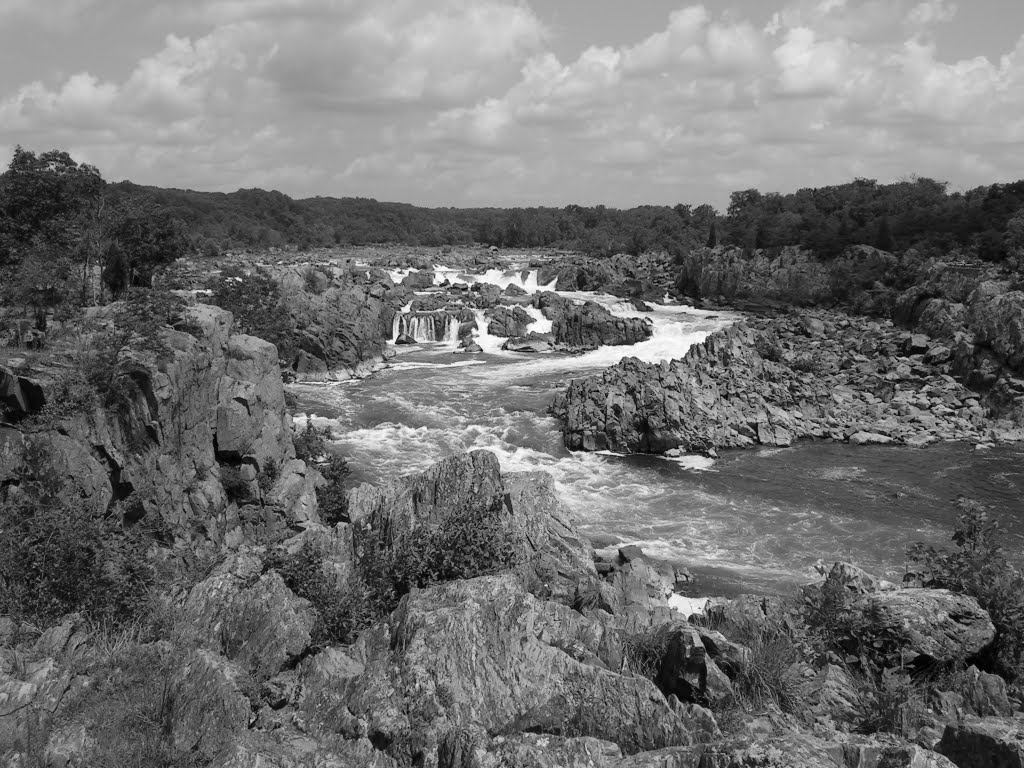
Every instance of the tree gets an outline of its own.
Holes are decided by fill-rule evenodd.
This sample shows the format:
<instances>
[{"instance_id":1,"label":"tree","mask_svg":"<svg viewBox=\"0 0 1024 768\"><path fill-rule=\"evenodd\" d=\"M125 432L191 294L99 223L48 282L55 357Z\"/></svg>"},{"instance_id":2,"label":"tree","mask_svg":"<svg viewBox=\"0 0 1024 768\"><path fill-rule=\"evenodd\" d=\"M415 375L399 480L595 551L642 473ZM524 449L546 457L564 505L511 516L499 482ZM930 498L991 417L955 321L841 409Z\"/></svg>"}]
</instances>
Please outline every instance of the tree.
<instances>
[{"instance_id":1,"label":"tree","mask_svg":"<svg viewBox=\"0 0 1024 768\"><path fill-rule=\"evenodd\" d=\"M37 155L18 146L6 172L0 178L0 224L4 228L0 244L0 265L19 262L29 244L41 241L69 252L77 245L90 206L102 196L104 183L97 169L92 166L76 163L65 151L53 150Z\"/></svg>"},{"instance_id":2,"label":"tree","mask_svg":"<svg viewBox=\"0 0 1024 768\"><path fill-rule=\"evenodd\" d=\"M883 216L879 223L875 246L879 250L892 252L896 246L888 216Z\"/></svg>"},{"instance_id":3,"label":"tree","mask_svg":"<svg viewBox=\"0 0 1024 768\"><path fill-rule=\"evenodd\" d=\"M105 251L103 275L105 283L115 295L130 286L151 287L153 275L160 266L167 264L184 255L189 248L182 223L168 211L157 207L147 200L129 200L122 202L111 211L106 229L106 238L109 244Z\"/></svg>"},{"instance_id":4,"label":"tree","mask_svg":"<svg viewBox=\"0 0 1024 768\"><path fill-rule=\"evenodd\" d=\"M710 227L707 243L707 247L712 248L717 247L718 243L718 239L716 223L712 220Z\"/></svg>"}]
</instances>

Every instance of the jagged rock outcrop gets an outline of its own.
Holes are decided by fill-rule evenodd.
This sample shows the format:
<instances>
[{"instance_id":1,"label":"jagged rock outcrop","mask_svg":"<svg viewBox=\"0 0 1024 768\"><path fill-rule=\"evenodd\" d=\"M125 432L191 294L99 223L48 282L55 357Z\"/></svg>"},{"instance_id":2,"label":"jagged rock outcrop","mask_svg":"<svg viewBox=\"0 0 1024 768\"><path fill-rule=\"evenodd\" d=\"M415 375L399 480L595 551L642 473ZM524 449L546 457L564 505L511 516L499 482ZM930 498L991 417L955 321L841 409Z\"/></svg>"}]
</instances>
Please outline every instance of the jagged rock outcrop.
<instances>
[{"instance_id":1,"label":"jagged rock outcrop","mask_svg":"<svg viewBox=\"0 0 1024 768\"><path fill-rule=\"evenodd\" d=\"M631 345L647 340L652 335L651 324L645 318L620 318L613 315L603 306L594 302L587 302L581 306L569 303L564 305L553 322L552 331L556 343L571 350L584 350L595 349L600 346Z\"/></svg>"},{"instance_id":2,"label":"jagged rock outcrop","mask_svg":"<svg viewBox=\"0 0 1024 768\"><path fill-rule=\"evenodd\" d=\"M536 599L510 574L449 583L409 594L386 627L363 634L354 651L361 665L324 684L307 683L305 695L320 714L316 727L334 733L353 717L374 741L403 764L435 753L443 735L453 727L478 727L492 735L523 732L564 734L565 730L614 742L626 753L706 740L716 735L697 710L669 702L646 678L623 676L609 669L599 654L603 629L564 605Z\"/></svg>"},{"instance_id":3,"label":"jagged rock outcrop","mask_svg":"<svg viewBox=\"0 0 1024 768\"><path fill-rule=\"evenodd\" d=\"M314 486L321 481L316 470L295 459L291 440L292 424L286 408L275 346L254 337L231 334L232 315L220 308L199 305L191 309L200 336L168 329L164 335L170 353L157 360L138 357L121 364L123 393L115 409L73 413L42 430L22 435L17 420L1 431L0 478L30 490L33 471L46 472L49 480L57 479L68 495L104 511L113 501L135 493L147 514L158 515L178 539L236 546L245 539L318 521ZM45 403L53 394L54 381L66 372L58 360L30 381ZM277 470L274 486L265 494L256 480L258 474ZM44 466L29 467L28 455L45 456ZM19 378L7 368L8 380ZM230 500L225 485L233 486Z\"/></svg>"},{"instance_id":4,"label":"jagged rock outcrop","mask_svg":"<svg viewBox=\"0 0 1024 768\"><path fill-rule=\"evenodd\" d=\"M806 318L752 318L716 333L689 348L680 359L651 365L630 357L596 375L573 380L554 400L550 411L563 421L566 446L573 450L613 450L627 452L662 452L675 448L694 452L755 445L789 446L797 438L826 438L864 444L896 443L921 446L939 439L986 441L994 424L974 393L949 376L950 362L928 357L936 348L927 340L925 354L906 344L906 335L884 324L819 312L825 334L808 335ZM999 434L1010 440L1014 434L1003 429Z\"/></svg>"},{"instance_id":5,"label":"jagged rock outcrop","mask_svg":"<svg viewBox=\"0 0 1024 768\"><path fill-rule=\"evenodd\" d=\"M506 337L519 337L526 336L529 332L528 326L535 321L521 306L510 307L500 306L493 310L488 327L488 333L493 336Z\"/></svg>"},{"instance_id":6,"label":"jagged rock outcrop","mask_svg":"<svg viewBox=\"0 0 1024 768\"><path fill-rule=\"evenodd\" d=\"M551 334L530 333L524 336L515 336L511 337L502 345L501 349L505 351L510 351L524 353L537 353L550 351L552 349L554 340Z\"/></svg>"}]
</instances>

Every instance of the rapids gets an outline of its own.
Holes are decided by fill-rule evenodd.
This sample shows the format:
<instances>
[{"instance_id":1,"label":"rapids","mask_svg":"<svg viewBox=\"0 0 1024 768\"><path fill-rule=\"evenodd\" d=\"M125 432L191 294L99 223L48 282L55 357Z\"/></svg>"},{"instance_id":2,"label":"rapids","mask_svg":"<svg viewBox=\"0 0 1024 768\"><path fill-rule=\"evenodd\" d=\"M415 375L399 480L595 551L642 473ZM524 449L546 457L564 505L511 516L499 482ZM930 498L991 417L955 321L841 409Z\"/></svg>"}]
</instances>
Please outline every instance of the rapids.
<instances>
[{"instance_id":1,"label":"rapids","mask_svg":"<svg viewBox=\"0 0 1024 768\"><path fill-rule=\"evenodd\" d=\"M851 560L876 573L899 579L906 547L917 540L944 542L956 516L955 498L962 493L992 505L1012 534L1007 546L1020 552L1024 526L1024 447L1002 447L978 452L970 445L949 443L922 449L804 442L793 448L726 452L719 460L567 452L557 422L545 413L557 390L570 378L595 373L629 355L650 362L680 357L693 344L735 320L735 316L679 306L653 306L653 313L641 313L612 295L561 292L570 299L599 301L618 316L646 316L654 323L652 339L629 347L605 347L576 357L557 353L529 355L499 351L504 339L488 336L482 310L477 312L481 355L462 354L447 328L444 341L399 347L390 367L368 379L324 385L290 385L304 413L335 430L337 449L349 459L354 481L378 482L388 477L415 472L451 453L481 448L495 452L505 471L542 470L552 473L558 490L588 535L641 544L647 551L685 565L698 577L695 593L706 594L780 590L813 578L817 561ZM514 282L529 292L556 288L538 285L536 273L494 271L475 276L444 270L434 282L493 282L502 287Z\"/></svg>"}]
</instances>

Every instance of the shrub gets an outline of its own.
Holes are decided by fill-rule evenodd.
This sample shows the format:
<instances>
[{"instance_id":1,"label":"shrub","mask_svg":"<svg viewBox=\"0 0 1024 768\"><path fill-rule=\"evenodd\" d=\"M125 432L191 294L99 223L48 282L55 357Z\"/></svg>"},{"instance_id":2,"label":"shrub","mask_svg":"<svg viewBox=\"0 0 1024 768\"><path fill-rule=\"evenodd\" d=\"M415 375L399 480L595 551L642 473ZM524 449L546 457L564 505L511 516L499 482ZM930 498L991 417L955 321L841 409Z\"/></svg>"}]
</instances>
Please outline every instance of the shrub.
<instances>
[{"instance_id":1,"label":"shrub","mask_svg":"<svg viewBox=\"0 0 1024 768\"><path fill-rule=\"evenodd\" d=\"M822 365L819 359L813 353L803 353L795 356L789 363L789 367L795 371L814 374L822 371Z\"/></svg>"},{"instance_id":2,"label":"shrub","mask_svg":"<svg viewBox=\"0 0 1024 768\"><path fill-rule=\"evenodd\" d=\"M958 502L960 510L952 537L956 549L940 548L919 543L908 549L908 580L926 587L943 588L974 597L984 609L988 611L996 628L996 638L980 664L1012 681L1020 677L1024 660L1024 575L1008 558L1001 544L1009 539L998 521L990 517L987 508L962 496Z\"/></svg>"},{"instance_id":3,"label":"shrub","mask_svg":"<svg viewBox=\"0 0 1024 768\"><path fill-rule=\"evenodd\" d=\"M316 461L327 453L327 444L332 438L331 432L328 427L318 428L313 422L311 417L307 415L305 427L302 431L296 433L293 438L293 442L296 458L307 462Z\"/></svg>"},{"instance_id":4,"label":"shrub","mask_svg":"<svg viewBox=\"0 0 1024 768\"><path fill-rule=\"evenodd\" d=\"M246 275L236 268L229 267L223 270L221 277L213 286L210 302L232 312L237 332L253 335L275 344L282 361L291 361L298 352L295 324L283 303L278 283L266 272L258 269L252 275Z\"/></svg>"},{"instance_id":5,"label":"shrub","mask_svg":"<svg viewBox=\"0 0 1024 768\"><path fill-rule=\"evenodd\" d=\"M270 463L257 476L257 483L260 490L261 499L266 500L280 476L280 469L276 464Z\"/></svg>"},{"instance_id":6,"label":"shrub","mask_svg":"<svg viewBox=\"0 0 1024 768\"><path fill-rule=\"evenodd\" d=\"M332 526L340 522L348 522L349 518L347 502L347 482L350 472L346 459L338 454L330 453L326 462L315 465L326 480L326 484L317 488L316 493L318 502L319 514L326 525Z\"/></svg>"},{"instance_id":7,"label":"shrub","mask_svg":"<svg viewBox=\"0 0 1024 768\"><path fill-rule=\"evenodd\" d=\"M250 484L243 475L240 467L231 465L221 465L220 472L220 480L229 501L239 502L243 502L249 499L251 494Z\"/></svg>"},{"instance_id":8,"label":"shrub","mask_svg":"<svg viewBox=\"0 0 1024 768\"><path fill-rule=\"evenodd\" d=\"M263 567L278 571L288 587L297 595L310 601L318 615L311 634L314 643L326 645L339 643L349 644L355 641L358 633L392 610L395 604L393 596L386 593L379 593L358 574L342 588L325 576L322 568L323 556L307 540L295 554L287 555L278 550L268 555Z\"/></svg>"},{"instance_id":9,"label":"shrub","mask_svg":"<svg viewBox=\"0 0 1024 768\"><path fill-rule=\"evenodd\" d=\"M0 612L42 627L52 626L68 613L81 611L96 620L118 625L145 617L151 609L156 581L155 571L147 556L151 541L144 526L122 527L117 509L110 515L94 512L81 502L67 501L46 493L39 499L5 499L0 502Z\"/></svg>"},{"instance_id":10,"label":"shrub","mask_svg":"<svg viewBox=\"0 0 1024 768\"><path fill-rule=\"evenodd\" d=\"M517 565L523 547L504 512L503 503L499 500L491 508L473 507L451 512L436 525L422 524L400 538L394 548L393 561L395 586L399 594L404 594L414 587L423 588L437 583L460 579L468 579L509 569Z\"/></svg>"},{"instance_id":11,"label":"shrub","mask_svg":"<svg viewBox=\"0 0 1024 768\"><path fill-rule=\"evenodd\" d=\"M762 359L779 362L783 359L783 350L779 339L776 333L764 331L756 333L755 342L755 350Z\"/></svg>"}]
</instances>

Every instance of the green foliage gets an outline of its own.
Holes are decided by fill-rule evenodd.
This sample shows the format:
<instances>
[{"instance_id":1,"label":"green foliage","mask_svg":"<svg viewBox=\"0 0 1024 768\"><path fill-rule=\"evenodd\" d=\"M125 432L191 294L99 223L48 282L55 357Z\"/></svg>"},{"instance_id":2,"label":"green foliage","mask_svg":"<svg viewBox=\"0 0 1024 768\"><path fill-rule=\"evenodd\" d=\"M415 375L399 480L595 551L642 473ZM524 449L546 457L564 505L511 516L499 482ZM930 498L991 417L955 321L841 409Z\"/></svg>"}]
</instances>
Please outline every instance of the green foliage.
<instances>
[{"instance_id":1,"label":"green foliage","mask_svg":"<svg viewBox=\"0 0 1024 768\"><path fill-rule=\"evenodd\" d=\"M1024 573L1009 559L1003 546L1007 539L1006 531L984 506L964 497L959 500L960 513L951 536L955 549L941 548L918 543L908 550L908 579L926 587L942 588L975 597L983 609L988 611L996 628L996 639L983 662L991 670L1011 680L1019 678L1024 667Z\"/></svg>"},{"instance_id":2,"label":"green foliage","mask_svg":"<svg viewBox=\"0 0 1024 768\"><path fill-rule=\"evenodd\" d=\"M175 703L170 682L185 661L183 654L168 643L140 643L133 634L115 631L94 632L93 644L101 649L83 670L93 682L86 686L76 686L63 708L62 717L70 721L83 723L90 737L85 745L83 766L146 766L150 768L203 768L213 761L209 755L176 747L169 731Z\"/></svg>"},{"instance_id":3,"label":"green foliage","mask_svg":"<svg viewBox=\"0 0 1024 768\"><path fill-rule=\"evenodd\" d=\"M293 437L296 457L315 467L323 476L327 483L316 489L319 513L325 524L331 526L339 522L348 522L347 501L347 483L350 472L347 461L344 457L329 450L328 442L333 439L330 427L318 428L312 421L311 417L307 416L305 428Z\"/></svg>"},{"instance_id":4,"label":"green foliage","mask_svg":"<svg viewBox=\"0 0 1024 768\"><path fill-rule=\"evenodd\" d=\"M250 499L251 493L250 483L246 479L243 474L240 467L223 463L220 467L220 481L225 491L228 500L238 503L243 503Z\"/></svg>"},{"instance_id":5,"label":"green foliage","mask_svg":"<svg viewBox=\"0 0 1024 768\"><path fill-rule=\"evenodd\" d=\"M151 607L156 575L146 555L151 541L142 525L124 529L117 511L107 515L91 510L81 502L67 501L45 491L36 499L23 499L9 493L0 503L0 612L42 627L52 626L69 612L84 612L96 620L117 624L133 621L147 614Z\"/></svg>"},{"instance_id":6,"label":"green foliage","mask_svg":"<svg viewBox=\"0 0 1024 768\"><path fill-rule=\"evenodd\" d=\"M347 499L347 488L350 469L346 459L337 453L328 453L326 461L314 464L325 478L326 484L317 488L316 492L320 517L326 525L332 526L339 522L345 522L349 521Z\"/></svg>"},{"instance_id":7,"label":"green foliage","mask_svg":"<svg viewBox=\"0 0 1024 768\"><path fill-rule=\"evenodd\" d=\"M106 225L106 238L110 244L107 250L103 274L104 280L115 296L131 286L150 287L157 269L184 255L188 248L183 224L167 211L155 206L146 198L123 200L111 208Z\"/></svg>"},{"instance_id":8,"label":"green foliage","mask_svg":"<svg viewBox=\"0 0 1024 768\"><path fill-rule=\"evenodd\" d=\"M804 352L793 357L788 366L795 371L806 373L815 374L822 371L822 365L818 357L812 353L808 352Z\"/></svg>"},{"instance_id":9,"label":"green foliage","mask_svg":"<svg viewBox=\"0 0 1024 768\"><path fill-rule=\"evenodd\" d=\"M307 415L305 426L303 430L296 433L293 437L293 442L296 458L308 462L316 461L326 455L328 450L327 445L332 436L329 427L319 428L314 424L311 417Z\"/></svg>"},{"instance_id":10,"label":"green foliage","mask_svg":"<svg viewBox=\"0 0 1024 768\"><path fill-rule=\"evenodd\" d=\"M763 331L757 333L755 339L755 350L763 359L775 362L780 362L783 357L783 350L777 334L773 331L769 332Z\"/></svg>"},{"instance_id":11,"label":"green foliage","mask_svg":"<svg viewBox=\"0 0 1024 768\"><path fill-rule=\"evenodd\" d=\"M317 621L313 633L315 643L353 643L358 633L395 609L401 597L415 587L427 587L444 581L472 578L517 566L520 541L505 522L489 522L492 510L452 512L436 525L426 525L389 545L377 531L357 527L355 534L357 565L355 574L342 586L325 574L323 554L307 541L297 552L290 554L275 549L265 558L264 568L276 570L296 594L310 600L317 612Z\"/></svg>"},{"instance_id":12,"label":"green foliage","mask_svg":"<svg viewBox=\"0 0 1024 768\"><path fill-rule=\"evenodd\" d=\"M394 543L391 568L396 591L402 595L414 587L423 588L438 583L496 573L516 566L523 547L499 501L491 508L472 507L451 512L436 524L418 524L414 529L403 535Z\"/></svg>"},{"instance_id":13,"label":"green foliage","mask_svg":"<svg viewBox=\"0 0 1024 768\"><path fill-rule=\"evenodd\" d=\"M313 642L320 645L349 644L355 641L358 633L392 610L395 603L393 594L378 592L358 574L341 587L333 579L326 576L323 569L323 556L307 540L298 551L290 555L278 550L271 552L265 560L264 568L278 571L288 587L297 595L310 601L318 615L311 634Z\"/></svg>"},{"instance_id":14,"label":"green foliage","mask_svg":"<svg viewBox=\"0 0 1024 768\"><path fill-rule=\"evenodd\" d=\"M269 495L280 476L280 468L275 464L268 464L257 476L257 483L260 490L261 498L265 500Z\"/></svg>"},{"instance_id":15,"label":"green foliage","mask_svg":"<svg viewBox=\"0 0 1024 768\"><path fill-rule=\"evenodd\" d=\"M294 359L298 352L297 339L294 322L283 304L280 289L276 281L263 270L258 269L248 276L236 270L225 269L221 277L215 282L210 302L232 312L236 331L255 336L275 344L281 360L286 362Z\"/></svg>"}]
</instances>

